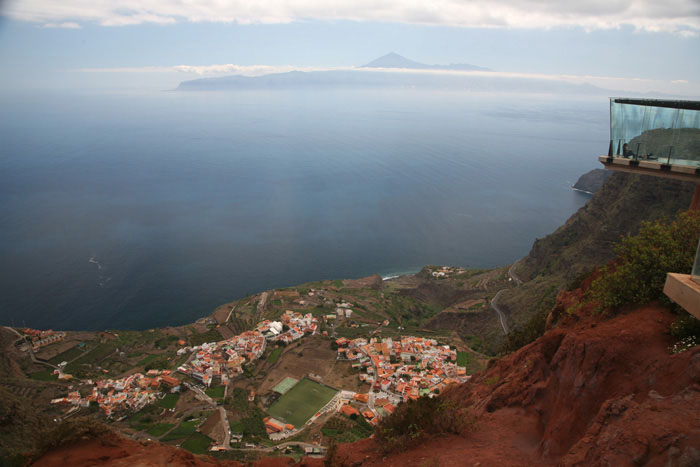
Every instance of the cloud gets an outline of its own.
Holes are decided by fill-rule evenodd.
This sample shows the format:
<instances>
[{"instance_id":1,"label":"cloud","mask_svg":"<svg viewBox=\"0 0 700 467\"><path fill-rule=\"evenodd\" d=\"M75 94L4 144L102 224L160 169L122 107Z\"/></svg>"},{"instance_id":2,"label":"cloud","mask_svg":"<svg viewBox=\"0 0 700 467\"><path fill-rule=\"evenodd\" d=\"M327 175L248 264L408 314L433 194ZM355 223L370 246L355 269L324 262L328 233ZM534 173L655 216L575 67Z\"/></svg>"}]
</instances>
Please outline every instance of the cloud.
<instances>
[{"instance_id":1,"label":"cloud","mask_svg":"<svg viewBox=\"0 0 700 467\"><path fill-rule=\"evenodd\" d=\"M42 25L43 28L50 28L73 29L81 29L81 27L78 23L74 22L64 22L60 23L52 22L47 22Z\"/></svg>"},{"instance_id":2,"label":"cloud","mask_svg":"<svg viewBox=\"0 0 700 467\"><path fill-rule=\"evenodd\" d=\"M306 72L319 71L344 70L351 70L356 68L350 67L302 67L287 65L276 66L270 65L247 65L225 64L216 64L212 65L187 65L165 66L127 67L97 68L81 68L73 71L89 73L177 73L194 75L204 77L213 77L230 75L259 76L275 73L283 73L293 71L302 71Z\"/></svg>"},{"instance_id":3,"label":"cloud","mask_svg":"<svg viewBox=\"0 0 700 467\"><path fill-rule=\"evenodd\" d=\"M190 65L135 67L101 68L81 68L73 71L92 73L170 73L183 75L184 80L196 77L217 77L229 75L258 76L273 73L281 73L293 71L313 72L311 71L356 70L373 73L401 73L485 77L508 79L535 79L576 84L589 84L609 89L623 89L636 92L649 92L653 91L670 92L681 89L677 86L689 84L687 80L676 80L670 82L666 81L635 77L532 73L487 71L475 71L424 69L379 68L335 67L300 67L289 65L276 66L270 65L255 65L216 64L212 65Z\"/></svg>"},{"instance_id":4,"label":"cloud","mask_svg":"<svg viewBox=\"0 0 700 467\"><path fill-rule=\"evenodd\" d=\"M562 0L555 1L535 0L430 0L259 0L255 1L229 0L192 0L184 1L162 0L54 0L8 0L4 14L14 19L49 24L67 22L87 22L107 26L118 26L148 23L169 24L180 22L216 22L246 24L271 24L310 20L341 20L387 22L479 28L526 28L581 27L587 30L610 29L630 25L641 31L671 32L686 36L697 36L700 32L700 3L696 0Z\"/></svg>"}]
</instances>

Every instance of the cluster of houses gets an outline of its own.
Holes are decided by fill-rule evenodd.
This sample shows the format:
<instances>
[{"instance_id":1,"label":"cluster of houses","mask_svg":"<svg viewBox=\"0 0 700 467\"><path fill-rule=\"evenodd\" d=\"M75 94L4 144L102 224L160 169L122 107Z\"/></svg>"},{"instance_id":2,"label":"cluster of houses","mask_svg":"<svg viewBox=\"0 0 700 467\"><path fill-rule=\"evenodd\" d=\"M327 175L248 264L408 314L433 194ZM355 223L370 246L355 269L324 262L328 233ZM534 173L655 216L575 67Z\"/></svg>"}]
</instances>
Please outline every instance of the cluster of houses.
<instances>
[{"instance_id":1,"label":"cluster of houses","mask_svg":"<svg viewBox=\"0 0 700 467\"><path fill-rule=\"evenodd\" d=\"M288 310L280 317L280 321L276 321L264 320L257 325L256 330L262 334L268 340L274 342L283 342L286 344L296 341L306 334L315 334L319 328L318 319L310 313L303 315L300 313Z\"/></svg>"},{"instance_id":2,"label":"cluster of houses","mask_svg":"<svg viewBox=\"0 0 700 467\"><path fill-rule=\"evenodd\" d=\"M404 401L426 395L437 394L449 384L467 382L466 368L456 365L457 353L447 345L440 345L436 340L409 336L395 340L388 338L380 340L376 338L369 339L359 338L353 340L342 338L336 340L338 347L338 359L356 361L352 366L364 371L359 374L359 379L370 384L374 390L381 390L400 397Z\"/></svg>"},{"instance_id":3,"label":"cluster of houses","mask_svg":"<svg viewBox=\"0 0 700 467\"><path fill-rule=\"evenodd\" d=\"M376 426L381 419L386 416L394 413L395 409L396 397L374 397L372 403L369 404L370 394L356 393L353 397L353 401L362 404L359 409L348 401L343 405L341 405L338 411L342 414L351 418L362 417L371 425Z\"/></svg>"},{"instance_id":4,"label":"cluster of houses","mask_svg":"<svg viewBox=\"0 0 700 467\"><path fill-rule=\"evenodd\" d=\"M431 275L436 278L447 278L453 275L464 273L466 270L462 268L458 268L447 266L443 266L435 269L431 271Z\"/></svg>"},{"instance_id":5,"label":"cluster of houses","mask_svg":"<svg viewBox=\"0 0 700 467\"><path fill-rule=\"evenodd\" d=\"M180 381L172 376L170 371L150 370L146 375L136 373L123 378L100 380L94 382L87 380L88 384L92 384L92 392L86 396L82 396L79 391L70 392L67 396L51 400L51 404L67 404L77 407L88 407L92 401L97 404L104 412L106 416L110 417L117 413L128 411L138 412L146 405L156 400L161 396L163 391L179 391Z\"/></svg>"},{"instance_id":6,"label":"cluster of houses","mask_svg":"<svg viewBox=\"0 0 700 467\"><path fill-rule=\"evenodd\" d=\"M189 361L177 368L179 372L192 377L200 381L208 387L217 382L224 384L232 377L243 373L242 366L246 361L254 361L262 356L266 347L266 339L258 330L244 332L231 338L214 343L205 343L200 346L180 348L176 354L180 355L192 351L193 355Z\"/></svg>"},{"instance_id":7,"label":"cluster of houses","mask_svg":"<svg viewBox=\"0 0 700 467\"><path fill-rule=\"evenodd\" d=\"M290 424L286 424L280 421L269 416L266 416L263 420L268 436L275 434L284 434L291 433L295 429L294 425Z\"/></svg>"},{"instance_id":8,"label":"cluster of houses","mask_svg":"<svg viewBox=\"0 0 700 467\"><path fill-rule=\"evenodd\" d=\"M23 334L29 337L34 351L42 347L54 343L62 341L65 337L66 333L62 331L44 330L38 330L29 328L23 329Z\"/></svg>"},{"instance_id":9,"label":"cluster of houses","mask_svg":"<svg viewBox=\"0 0 700 467\"><path fill-rule=\"evenodd\" d=\"M288 310L281 316L280 321L265 320L258 324L254 330L244 332L231 338L213 343L205 343L200 346L180 348L176 354L182 355L188 352L193 352L192 358L178 368L179 372L190 376L200 381L208 387L215 383L226 384L228 380L243 373L243 363L255 361L262 356L266 348L267 342L283 342L287 344L295 341L307 334L312 334L318 331L318 321L311 313L304 315Z\"/></svg>"},{"instance_id":10,"label":"cluster of houses","mask_svg":"<svg viewBox=\"0 0 700 467\"><path fill-rule=\"evenodd\" d=\"M335 318L341 319L343 318L348 319L352 317L353 312L351 304L346 302L342 302L337 305L335 314L331 314L325 315L325 319L327 322L337 319Z\"/></svg>"}]
</instances>

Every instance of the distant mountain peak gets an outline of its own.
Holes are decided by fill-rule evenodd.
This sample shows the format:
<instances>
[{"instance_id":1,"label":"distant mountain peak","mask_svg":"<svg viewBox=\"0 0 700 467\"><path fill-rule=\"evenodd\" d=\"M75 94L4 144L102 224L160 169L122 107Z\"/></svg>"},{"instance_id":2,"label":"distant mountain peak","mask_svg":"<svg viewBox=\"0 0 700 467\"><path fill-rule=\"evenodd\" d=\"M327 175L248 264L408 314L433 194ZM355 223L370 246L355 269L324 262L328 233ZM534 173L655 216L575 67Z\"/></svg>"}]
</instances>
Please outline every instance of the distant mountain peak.
<instances>
[{"instance_id":1,"label":"distant mountain peak","mask_svg":"<svg viewBox=\"0 0 700 467\"><path fill-rule=\"evenodd\" d=\"M367 64L362 66L362 68L430 68L432 66L413 61L394 52L391 52L374 60Z\"/></svg>"},{"instance_id":2,"label":"distant mountain peak","mask_svg":"<svg viewBox=\"0 0 700 467\"><path fill-rule=\"evenodd\" d=\"M402 56L394 52L391 52L374 60L369 63L362 66L359 68L394 68L417 69L453 70L476 71L491 71L490 69L468 64L431 65L417 62Z\"/></svg>"}]
</instances>

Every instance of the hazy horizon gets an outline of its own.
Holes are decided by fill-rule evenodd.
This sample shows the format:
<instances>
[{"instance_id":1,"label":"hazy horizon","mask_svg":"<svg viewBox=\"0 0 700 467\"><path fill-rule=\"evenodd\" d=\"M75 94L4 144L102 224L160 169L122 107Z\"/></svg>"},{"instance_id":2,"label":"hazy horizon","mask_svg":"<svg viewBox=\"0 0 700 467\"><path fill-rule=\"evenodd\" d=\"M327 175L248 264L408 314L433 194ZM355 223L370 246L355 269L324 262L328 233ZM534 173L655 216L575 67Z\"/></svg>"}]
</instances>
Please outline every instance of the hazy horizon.
<instances>
[{"instance_id":1,"label":"hazy horizon","mask_svg":"<svg viewBox=\"0 0 700 467\"><path fill-rule=\"evenodd\" d=\"M236 74L249 75L295 70L346 69L361 66L391 51L418 62L430 64L468 63L490 69L503 76L535 76L555 82L584 83L624 92L677 95L689 98L700 96L700 17L696 1L678 0L668 6L645 0L625 0L608 5L597 2L517 2L510 0L462 3L449 0L432 1L430 7L389 0L367 4L340 2L330 7L323 3L297 1L259 2L252 8L226 1L213 4L202 0L180 4L149 0L134 3L68 0L59 3L46 0L11 0L0 4L0 62L3 66L0 87L5 90L168 90L191 78Z\"/></svg>"}]
</instances>

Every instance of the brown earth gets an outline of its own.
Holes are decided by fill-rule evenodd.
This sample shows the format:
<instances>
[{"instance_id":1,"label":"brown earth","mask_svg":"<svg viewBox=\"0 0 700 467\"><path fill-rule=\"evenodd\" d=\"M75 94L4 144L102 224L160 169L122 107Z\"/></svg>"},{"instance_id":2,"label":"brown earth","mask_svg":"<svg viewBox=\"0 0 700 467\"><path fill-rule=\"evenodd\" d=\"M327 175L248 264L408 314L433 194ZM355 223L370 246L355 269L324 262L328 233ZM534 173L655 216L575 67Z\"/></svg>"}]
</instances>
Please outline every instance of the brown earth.
<instances>
[{"instance_id":1,"label":"brown earth","mask_svg":"<svg viewBox=\"0 0 700 467\"><path fill-rule=\"evenodd\" d=\"M271 366L266 363L260 370L261 374L267 375L256 390L260 394L264 394L270 390L287 376L300 380L311 373L322 377L324 383L329 384L325 379L328 375L333 382L338 382L338 376L334 370L336 361L337 352L330 347L330 340L316 335L306 337L287 346L275 364ZM343 370L339 366L339 371Z\"/></svg>"},{"instance_id":2,"label":"brown earth","mask_svg":"<svg viewBox=\"0 0 700 467\"><path fill-rule=\"evenodd\" d=\"M138 442L112 434L94 439L84 440L68 446L64 446L51 451L40 458L32 465L40 467L64 466L122 466L126 467L139 466L189 466L193 467L219 465L234 466L243 465L235 462L222 462L203 456L196 456L184 450L152 442Z\"/></svg>"},{"instance_id":3,"label":"brown earth","mask_svg":"<svg viewBox=\"0 0 700 467\"><path fill-rule=\"evenodd\" d=\"M204 423L199 426L199 431L213 440L218 444L223 443L224 437L221 414L219 410L213 410Z\"/></svg>"},{"instance_id":4,"label":"brown earth","mask_svg":"<svg viewBox=\"0 0 700 467\"><path fill-rule=\"evenodd\" d=\"M127 467L190 467L223 466L237 467L247 465L254 467L285 467L294 465L301 467L323 467L323 459L304 458L299 463L288 457L270 457L248 464L242 464L238 462L216 459L209 456L200 456L191 454L187 451L155 442L138 442L112 433L89 439L85 439L75 443L55 449L42 456L31 465L41 467L94 466Z\"/></svg>"},{"instance_id":5,"label":"brown earth","mask_svg":"<svg viewBox=\"0 0 700 467\"><path fill-rule=\"evenodd\" d=\"M374 275L372 276L366 277L358 279L348 279L343 281L344 286L350 288L371 288L377 290L381 290L384 285L381 275Z\"/></svg>"},{"instance_id":6,"label":"brown earth","mask_svg":"<svg viewBox=\"0 0 700 467\"><path fill-rule=\"evenodd\" d=\"M379 446L372 441L340 446L336 458L338 465L655 465L700 465L700 347L673 356L667 351L673 340L666 331L675 317L666 307L651 305L608 318L592 315L585 307L573 315L563 314L563 322L533 343L508 356L497 361L466 384L449 388L442 396L468 409L474 420L472 427L459 435L431 439L404 452L383 457ZM566 307L579 298L571 293L562 293L557 307Z\"/></svg>"}]
</instances>

